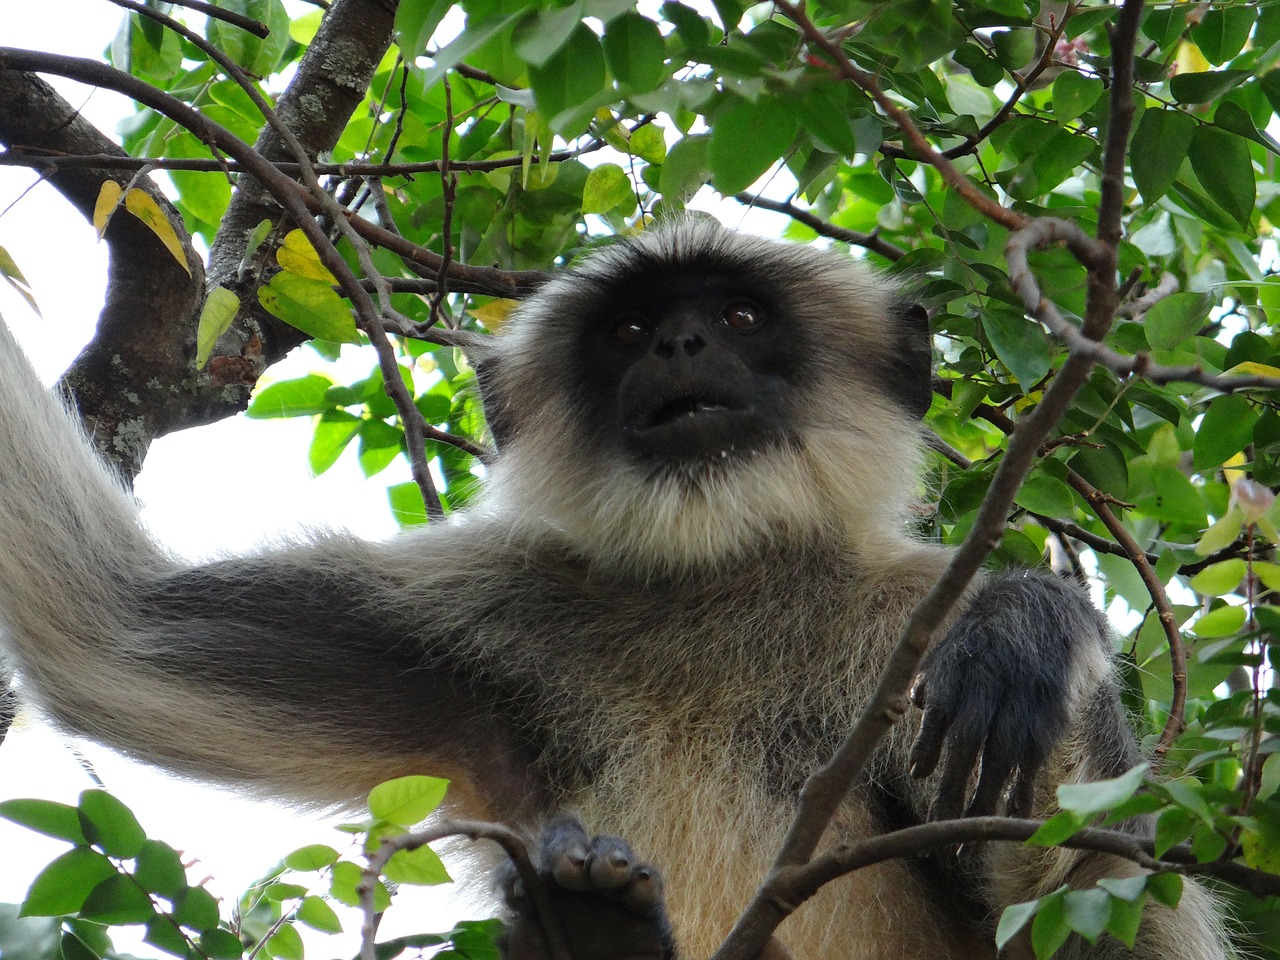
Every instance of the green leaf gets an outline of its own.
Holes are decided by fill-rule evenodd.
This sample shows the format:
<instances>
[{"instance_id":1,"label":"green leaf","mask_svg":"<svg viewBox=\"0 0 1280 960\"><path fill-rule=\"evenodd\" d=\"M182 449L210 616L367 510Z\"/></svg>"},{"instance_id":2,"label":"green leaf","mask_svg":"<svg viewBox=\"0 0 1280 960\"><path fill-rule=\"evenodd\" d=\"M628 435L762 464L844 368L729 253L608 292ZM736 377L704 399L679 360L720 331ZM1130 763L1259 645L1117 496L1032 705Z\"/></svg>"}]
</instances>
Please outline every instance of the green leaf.
<instances>
[{"instance_id":1,"label":"green leaf","mask_svg":"<svg viewBox=\"0 0 1280 960\"><path fill-rule=\"evenodd\" d=\"M744 190L776 163L792 144L798 129L798 120L795 112L783 101L770 97L764 97L755 102L737 99L711 119L711 133L708 160L716 190L730 195Z\"/></svg>"},{"instance_id":2,"label":"green leaf","mask_svg":"<svg viewBox=\"0 0 1280 960\"><path fill-rule=\"evenodd\" d=\"M186 873L180 857L172 847L160 841L148 839L142 846L137 856L134 877L142 887L149 892L158 894L170 900L186 887Z\"/></svg>"},{"instance_id":3,"label":"green leaf","mask_svg":"<svg viewBox=\"0 0 1280 960\"><path fill-rule=\"evenodd\" d=\"M1152 204L1163 196L1170 188L1186 155L1197 126L1196 121L1189 115L1176 109L1149 109L1143 112L1133 136L1129 155L1133 177L1145 203Z\"/></svg>"},{"instance_id":4,"label":"green leaf","mask_svg":"<svg viewBox=\"0 0 1280 960\"><path fill-rule=\"evenodd\" d=\"M601 43L607 64L614 77L628 88L629 93L642 93L655 89L666 76L665 49L663 37L656 23L632 10L628 10L607 23Z\"/></svg>"},{"instance_id":5,"label":"green leaf","mask_svg":"<svg viewBox=\"0 0 1280 960\"><path fill-rule=\"evenodd\" d=\"M997 30L990 35L996 60L1009 71L1017 71L1026 66L1035 55L1036 49L1036 38L1035 31L1029 28L1009 30Z\"/></svg>"},{"instance_id":6,"label":"green leaf","mask_svg":"<svg viewBox=\"0 0 1280 960\"><path fill-rule=\"evenodd\" d=\"M333 408L335 404L327 397L327 393L334 385L331 380L318 374L310 374L300 378L277 382L255 392L246 412L248 417L261 419L283 417L307 416L322 413Z\"/></svg>"},{"instance_id":7,"label":"green leaf","mask_svg":"<svg viewBox=\"0 0 1280 960\"><path fill-rule=\"evenodd\" d=\"M285 866L292 870L301 872L321 870L337 862L341 855L331 846L320 844L312 844L298 849L287 855L284 860Z\"/></svg>"},{"instance_id":8,"label":"green leaf","mask_svg":"<svg viewBox=\"0 0 1280 960\"><path fill-rule=\"evenodd\" d=\"M414 850L401 850L396 852L388 862L384 874L387 879L394 882L418 885L436 885L450 882L451 878L439 857L429 846L422 846Z\"/></svg>"},{"instance_id":9,"label":"green leaf","mask_svg":"<svg viewBox=\"0 0 1280 960\"><path fill-rule=\"evenodd\" d=\"M1176 909L1181 898L1183 887L1183 880L1181 876L1175 873L1160 873L1151 875L1147 882L1147 891L1153 898L1171 909Z\"/></svg>"},{"instance_id":10,"label":"green leaf","mask_svg":"<svg viewBox=\"0 0 1280 960\"><path fill-rule=\"evenodd\" d=\"M997 928L995 940L997 948L1001 949L1031 921L1040 905L1040 900L1010 905L1003 910Z\"/></svg>"},{"instance_id":11,"label":"green leaf","mask_svg":"<svg viewBox=\"0 0 1280 960\"><path fill-rule=\"evenodd\" d=\"M198 939L199 946L203 954L213 960L240 960L244 952L244 947L239 938L229 931L222 929L211 929L201 933Z\"/></svg>"},{"instance_id":12,"label":"green leaf","mask_svg":"<svg viewBox=\"0 0 1280 960\"><path fill-rule=\"evenodd\" d=\"M85 790L79 798L79 807L82 817L82 827L89 842L103 850L107 855L119 859L131 859L137 855L146 839L146 833L128 807L111 794L103 790Z\"/></svg>"},{"instance_id":13,"label":"green leaf","mask_svg":"<svg viewBox=\"0 0 1280 960\"><path fill-rule=\"evenodd\" d=\"M582 107L605 88L607 80L606 63L599 39L593 31L579 22L561 49L542 64L531 64L529 68L530 83L539 109L556 132L564 132L568 123L575 118L563 116L573 108Z\"/></svg>"},{"instance_id":14,"label":"green leaf","mask_svg":"<svg viewBox=\"0 0 1280 960\"><path fill-rule=\"evenodd\" d=\"M1064 891L1041 899L1041 906L1032 924L1032 946L1037 960L1048 960L1065 942L1072 931L1066 916Z\"/></svg>"},{"instance_id":15,"label":"green leaf","mask_svg":"<svg viewBox=\"0 0 1280 960\"><path fill-rule=\"evenodd\" d=\"M1177 293L1158 300L1143 317L1143 328L1148 342L1153 349L1164 350L1175 350L1200 329L1212 305L1210 298L1201 293Z\"/></svg>"},{"instance_id":16,"label":"green leaf","mask_svg":"<svg viewBox=\"0 0 1280 960\"><path fill-rule=\"evenodd\" d=\"M280 0L219 0L219 7L266 24L269 30L267 38L261 38L238 27L213 18L208 19L206 33L210 42L229 56L250 74L266 76L278 69L289 43L289 16Z\"/></svg>"},{"instance_id":17,"label":"green leaf","mask_svg":"<svg viewBox=\"0 0 1280 960\"><path fill-rule=\"evenodd\" d=\"M34 880L22 905L20 916L51 916L76 913L92 890L101 882L118 875L117 869L105 856L88 847L78 847L57 858L42 870Z\"/></svg>"},{"instance_id":18,"label":"green leaf","mask_svg":"<svg viewBox=\"0 0 1280 960\"><path fill-rule=\"evenodd\" d=\"M80 844L87 842L82 829L78 809L69 805L48 800L19 798L0 802L0 817L44 835Z\"/></svg>"},{"instance_id":19,"label":"green leaf","mask_svg":"<svg viewBox=\"0 0 1280 960\"><path fill-rule=\"evenodd\" d=\"M1189 582L1189 586L1198 593L1209 596L1219 596L1231 593L1239 588L1248 568L1243 559L1233 558L1209 565L1194 576Z\"/></svg>"},{"instance_id":20,"label":"green leaf","mask_svg":"<svg viewBox=\"0 0 1280 960\"><path fill-rule=\"evenodd\" d=\"M1097 103L1104 91L1104 85L1101 79L1085 76L1074 70L1067 70L1054 80L1052 88L1052 108L1055 116L1059 123L1065 125L1085 114Z\"/></svg>"},{"instance_id":21,"label":"green leaf","mask_svg":"<svg viewBox=\"0 0 1280 960\"><path fill-rule=\"evenodd\" d=\"M305 950L301 935L294 926L286 924L280 927L277 931L267 942L266 951L278 960L304 960Z\"/></svg>"},{"instance_id":22,"label":"green leaf","mask_svg":"<svg viewBox=\"0 0 1280 960\"><path fill-rule=\"evenodd\" d=\"M1235 57L1243 48L1254 25L1255 13L1252 3L1226 6L1216 6L1205 12L1200 22L1191 28L1191 37L1207 60L1213 65L1218 66Z\"/></svg>"},{"instance_id":23,"label":"green leaf","mask_svg":"<svg viewBox=\"0 0 1280 960\"><path fill-rule=\"evenodd\" d=\"M568 43L571 36L581 25L583 18L583 8L581 2L573 2L563 6L549 6L538 11L518 26L514 33L514 51L521 60L534 67L542 66Z\"/></svg>"},{"instance_id":24,"label":"green leaf","mask_svg":"<svg viewBox=\"0 0 1280 960\"><path fill-rule=\"evenodd\" d=\"M1209 197L1235 219L1243 229L1248 229L1253 211L1256 194L1256 179L1247 141L1241 137L1214 126L1200 126L1195 131L1189 150L1190 161L1197 178Z\"/></svg>"},{"instance_id":25,"label":"green leaf","mask_svg":"<svg viewBox=\"0 0 1280 960\"><path fill-rule=\"evenodd\" d=\"M1247 609L1242 606L1224 605L1211 610L1199 617L1191 627L1191 633L1202 639L1210 639L1237 635L1243 628L1247 618Z\"/></svg>"},{"instance_id":26,"label":"green leaf","mask_svg":"<svg viewBox=\"0 0 1280 960\"><path fill-rule=\"evenodd\" d=\"M157 911L149 896L137 885L131 877L117 874L104 880L91 891L80 909L80 915L85 919L108 925L144 924L154 917Z\"/></svg>"},{"instance_id":27,"label":"green leaf","mask_svg":"<svg viewBox=\"0 0 1280 960\"><path fill-rule=\"evenodd\" d=\"M74 933L68 931L63 933L59 945L59 954L60 960L100 960L99 953L86 944L83 939Z\"/></svg>"},{"instance_id":28,"label":"green leaf","mask_svg":"<svg viewBox=\"0 0 1280 960\"><path fill-rule=\"evenodd\" d=\"M298 921L312 928L325 933L335 934L342 932L342 925L340 919L334 910L323 898L316 896L307 896L297 909L296 914Z\"/></svg>"},{"instance_id":29,"label":"green leaf","mask_svg":"<svg viewBox=\"0 0 1280 960\"><path fill-rule=\"evenodd\" d=\"M143 941L183 960L189 960L192 944L186 933L179 928L175 928L168 916L154 914L146 923L146 933Z\"/></svg>"},{"instance_id":30,"label":"green leaf","mask_svg":"<svg viewBox=\"0 0 1280 960\"><path fill-rule=\"evenodd\" d=\"M336 462L351 440L360 430L363 420L343 410L331 409L323 412L316 422L308 452L308 463L313 476L320 476Z\"/></svg>"},{"instance_id":31,"label":"green leaf","mask_svg":"<svg viewBox=\"0 0 1280 960\"><path fill-rule=\"evenodd\" d=\"M428 522L425 505L420 488L416 483L410 481L387 487L388 502L394 518L401 527L415 526Z\"/></svg>"},{"instance_id":32,"label":"green leaf","mask_svg":"<svg viewBox=\"0 0 1280 960\"><path fill-rule=\"evenodd\" d=\"M1065 917L1072 930L1085 937L1090 943L1094 943L1106 928L1111 915L1111 896L1106 890L1098 888L1067 891L1064 897Z\"/></svg>"},{"instance_id":33,"label":"green leaf","mask_svg":"<svg viewBox=\"0 0 1280 960\"><path fill-rule=\"evenodd\" d=\"M982 327L996 355L1025 390L1029 390L1047 374L1050 368L1051 344L1040 325L1019 312L995 304L982 315Z\"/></svg>"},{"instance_id":34,"label":"green leaf","mask_svg":"<svg viewBox=\"0 0 1280 960\"><path fill-rule=\"evenodd\" d=\"M1062 481L1052 476L1037 474L1028 479L1015 496L1014 503L1034 513L1054 518L1068 518L1074 513L1075 501L1071 489Z\"/></svg>"},{"instance_id":35,"label":"green leaf","mask_svg":"<svg viewBox=\"0 0 1280 960\"><path fill-rule=\"evenodd\" d=\"M662 166L659 177L659 191L664 197L682 201L692 197L707 181L710 176L709 151L709 138L704 135L691 135L683 138L673 145Z\"/></svg>"},{"instance_id":36,"label":"green leaf","mask_svg":"<svg viewBox=\"0 0 1280 960\"><path fill-rule=\"evenodd\" d=\"M331 892L334 899L346 906L360 908L360 899L356 891L362 880L363 872L359 866L349 861L339 861L333 865L330 876ZM380 880L374 890L375 908L379 911L385 910L390 904L390 895L385 886Z\"/></svg>"},{"instance_id":37,"label":"green leaf","mask_svg":"<svg viewBox=\"0 0 1280 960\"><path fill-rule=\"evenodd\" d=\"M407 59L412 59L426 50L428 43L442 19L453 6L452 0L400 0L396 8L394 27L396 42Z\"/></svg>"},{"instance_id":38,"label":"green leaf","mask_svg":"<svg viewBox=\"0 0 1280 960\"><path fill-rule=\"evenodd\" d=\"M327 282L307 278L294 273L283 271L276 274L267 285L258 289L258 300L269 313L310 336L330 342L359 343L360 338L350 309Z\"/></svg>"},{"instance_id":39,"label":"green leaf","mask_svg":"<svg viewBox=\"0 0 1280 960\"><path fill-rule=\"evenodd\" d=\"M1063 784L1057 787L1056 795L1060 807L1086 818L1099 814L1129 799L1142 786L1148 768L1146 764L1139 764L1121 776L1106 780L1077 784Z\"/></svg>"},{"instance_id":40,"label":"green leaf","mask_svg":"<svg viewBox=\"0 0 1280 960\"><path fill-rule=\"evenodd\" d=\"M1044 822L1026 842L1031 845L1042 846L1055 846L1075 834L1087 824L1087 819L1069 811L1064 810L1057 813Z\"/></svg>"},{"instance_id":41,"label":"green leaf","mask_svg":"<svg viewBox=\"0 0 1280 960\"><path fill-rule=\"evenodd\" d=\"M1240 69L1178 74L1170 80L1169 89L1176 102L1187 104L1196 104L1216 101L1237 86L1254 76L1253 71Z\"/></svg>"},{"instance_id":42,"label":"green leaf","mask_svg":"<svg viewBox=\"0 0 1280 960\"><path fill-rule=\"evenodd\" d=\"M437 809L445 794L449 782L444 779L419 775L412 775L391 780L378 785L370 792L368 805L371 813L376 818L399 826L408 827L420 822Z\"/></svg>"},{"instance_id":43,"label":"green leaf","mask_svg":"<svg viewBox=\"0 0 1280 960\"><path fill-rule=\"evenodd\" d=\"M238 296L225 287L219 286L209 292L202 307L197 329L197 350L195 362L197 368L202 369L206 364L218 338L229 329L239 309L240 303Z\"/></svg>"},{"instance_id":44,"label":"green leaf","mask_svg":"<svg viewBox=\"0 0 1280 960\"><path fill-rule=\"evenodd\" d=\"M605 163L592 168L588 174L584 184L582 198L582 213L587 214L604 214L624 205L628 207L627 213L636 206L635 188L621 165Z\"/></svg>"},{"instance_id":45,"label":"green leaf","mask_svg":"<svg viewBox=\"0 0 1280 960\"><path fill-rule=\"evenodd\" d=\"M1236 393L1215 398L1209 405L1205 412L1195 436L1193 450L1193 466L1196 471L1205 471L1217 468L1252 442L1254 426L1259 416L1245 397Z\"/></svg>"},{"instance_id":46,"label":"green leaf","mask_svg":"<svg viewBox=\"0 0 1280 960\"><path fill-rule=\"evenodd\" d=\"M173 918L179 925L202 932L217 929L219 921L218 905L214 896L202 887L188 887L173 902Z\"/></svg>"},{"instance_id":47,"label":"green leaf","mask_svg":"<svg viewBox=\"0 0 1280 960\"><path fill-rule=\"evenodd\" d=\"M632 131L628 143L628 147L631 153L652 164L661 164L666 160L667 152L665 136L661 127L655 123L649 123Z\"/></svg>"}]
</instances>

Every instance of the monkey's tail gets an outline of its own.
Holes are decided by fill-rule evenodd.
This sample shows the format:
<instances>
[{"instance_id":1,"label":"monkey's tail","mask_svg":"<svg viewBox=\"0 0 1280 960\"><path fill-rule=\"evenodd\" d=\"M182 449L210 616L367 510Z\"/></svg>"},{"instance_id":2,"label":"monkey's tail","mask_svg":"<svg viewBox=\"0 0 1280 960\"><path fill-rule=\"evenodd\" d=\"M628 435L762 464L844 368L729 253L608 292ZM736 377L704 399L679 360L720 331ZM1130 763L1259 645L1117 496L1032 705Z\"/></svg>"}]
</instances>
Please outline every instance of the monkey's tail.
<instances>
[{"instance_id":1,"label":"monkey's tail","mask_svg":"<svg viewBox=\"0 0 1280 960\"><path fill-rule=\"evenodd\" d=\"M130 599L134 584L153 578L173 567L169 558L159 550L140 525L132 498L95 453L73 413L43 386L7 327L0 321L0 642L19 668L25 686L36 691L52 713L69 719L86 708L75 703L96 703L123 694L131 628Z\"/></svg>"}]
</instances>

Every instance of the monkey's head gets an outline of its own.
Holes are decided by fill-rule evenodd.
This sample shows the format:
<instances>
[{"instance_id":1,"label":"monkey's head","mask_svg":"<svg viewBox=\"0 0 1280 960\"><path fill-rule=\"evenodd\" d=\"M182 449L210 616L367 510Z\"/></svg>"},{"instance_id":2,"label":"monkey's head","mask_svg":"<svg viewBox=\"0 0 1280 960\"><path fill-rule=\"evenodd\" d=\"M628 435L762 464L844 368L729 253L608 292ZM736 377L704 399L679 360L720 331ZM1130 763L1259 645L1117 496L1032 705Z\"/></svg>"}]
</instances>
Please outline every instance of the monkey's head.
<instances>
[{"instance_id":1,"label":"monkey's head","mask_svg":"<svg viewBox=\"0 0 1280 960\"><path fill-rule=\"evenodd\" d=\"M515 313L500 337L497 352L480 365L481 390L500 455L491 475L492 505L516 522L551 522L596 563L652 572L692 571L779 538L837 533L864 550L887 537L902 540L905 510L915 493L919 454L919 420L931 402L928 317L904 300L894 284L842 253L732 233L708 220L680 220L603 249L552 281Z\"/></svg>"}]
</instances>

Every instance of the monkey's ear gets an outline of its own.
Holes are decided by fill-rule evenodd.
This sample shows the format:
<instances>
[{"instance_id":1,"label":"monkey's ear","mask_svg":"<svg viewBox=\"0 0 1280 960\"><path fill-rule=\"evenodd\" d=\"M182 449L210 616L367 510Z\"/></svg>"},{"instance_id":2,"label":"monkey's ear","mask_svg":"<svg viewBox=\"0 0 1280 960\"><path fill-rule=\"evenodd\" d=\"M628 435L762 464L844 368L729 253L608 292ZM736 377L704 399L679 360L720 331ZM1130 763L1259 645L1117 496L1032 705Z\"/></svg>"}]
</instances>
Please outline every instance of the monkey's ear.
<instances>
[{"instance_id":1,"label":"monkey's ear","mask_svg":"<svg viewBox=\"0 0 1280 960\"><path fill-rule=\"evenodd\" d=\"M514 423L500 386L502 379L502 362L499 356L491 354L473 363L477 382L486 420L495 446L500 451L514 434Z\"/></svg>"},{"instance_id":2,"label":"monkey's ear","mask_svg":"<svg viewBox=\"0 0 1280 960\"><path fill-rule=\"evenodd\" d=\"M894 393L912 415L922 419L932 403L932 339L928 311L918 303L901 302L894 313L894 348L891 361Z\"/></svg>"}]
</instances>

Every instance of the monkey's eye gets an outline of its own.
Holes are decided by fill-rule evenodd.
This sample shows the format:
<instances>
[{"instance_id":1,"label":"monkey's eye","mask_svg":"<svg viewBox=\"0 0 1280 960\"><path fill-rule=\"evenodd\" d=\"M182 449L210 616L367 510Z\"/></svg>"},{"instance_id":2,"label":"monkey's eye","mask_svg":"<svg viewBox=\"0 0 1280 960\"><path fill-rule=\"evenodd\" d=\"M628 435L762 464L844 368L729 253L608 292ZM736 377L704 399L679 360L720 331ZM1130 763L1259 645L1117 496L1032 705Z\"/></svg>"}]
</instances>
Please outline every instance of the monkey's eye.
<instances>
[{"instance_id":1,"label":"monkey's eye","mask_svg":"<svg viewBox=\"0 0 1280 960\"><path fill-rule=\"evenodd\" d=\"M724 307L720 315L719 321L740 332L749 332L760 328L765 322L764 311L756 304L750 301L739 300L731 302Z\"/></svg>"},{"instance_id":2,"label":"monkey's eye","mask_svg":"<svg viewBox=\"0 0 1280 960\"><path fill-rule=\"evenodd\" d=\"M629 346L641 346L648 342L651 332L647 317L637 312L623 313L618 319L614 331L615 338L620 342Z\"/></svg>"}]
</instances>

